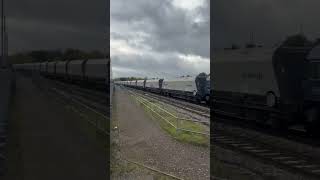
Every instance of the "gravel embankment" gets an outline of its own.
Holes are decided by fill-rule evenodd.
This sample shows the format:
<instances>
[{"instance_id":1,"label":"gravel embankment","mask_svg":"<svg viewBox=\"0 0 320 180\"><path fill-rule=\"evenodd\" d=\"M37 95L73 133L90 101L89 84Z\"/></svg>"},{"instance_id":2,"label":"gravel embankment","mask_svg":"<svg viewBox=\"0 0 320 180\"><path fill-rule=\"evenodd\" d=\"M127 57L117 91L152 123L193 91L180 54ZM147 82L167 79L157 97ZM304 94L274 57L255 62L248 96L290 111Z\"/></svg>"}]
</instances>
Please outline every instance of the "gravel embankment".
<instances>
[{"instance_id":1,"label":"gravel embankment","mask_svg":"<svg viewBox=\"0 0 320 180\"><path fill-rule=\"evenodd\" d=\"M121 154L125 156L128 159L139 162L162 171L187 179L209 179L210 165L210 152L209 147L201 147L179 142L174 139L161 129L158 124L149 117L142 108L137 105L128 95L125 91L117 88L115 92L115 97L117 112L116 116L117 116L119 122L120 138L120 146Z\"/></svg>"}]
</instances>

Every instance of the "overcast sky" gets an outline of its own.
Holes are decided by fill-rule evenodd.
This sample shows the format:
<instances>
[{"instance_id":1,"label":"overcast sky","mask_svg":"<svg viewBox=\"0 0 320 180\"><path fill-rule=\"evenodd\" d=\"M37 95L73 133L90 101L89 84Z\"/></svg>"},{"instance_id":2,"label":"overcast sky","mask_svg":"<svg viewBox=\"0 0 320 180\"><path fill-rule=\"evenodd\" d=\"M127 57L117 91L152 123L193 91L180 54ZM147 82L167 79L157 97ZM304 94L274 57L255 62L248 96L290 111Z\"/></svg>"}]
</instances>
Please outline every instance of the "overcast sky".
<instances>
[{"instance_id":1,"label":"overcast sky","mask_svg":"<svg viewBox=\"0 0 320 180\"><path fill-rule=\"evenodd\" d=\"M209 58L210 54L210 11L209 0L133 0L111 0L110 29L110 46L113 76L116 77L124 76L155 77L164 77L166 78L184 75L196 75L202 72L210 73L210 62Z\"/></svg>"},{"instance_id":2,"label":"overcast sky","mask_svg":"<svg viewBox=\"0 0 320 180\"><path fill-rule=\"evenodd\" d=\"M212 4L212 8L213 36L212 40L215 47L223 47L230 46L233 42L243 47L245 43L250 40L250 33L252 32L254 36L254 40L258 43L263 44L267 46L271 46L281 41L289 35L298 33L302 27L303 32L307 37L312 39L320 37L320 23L316 21L320 14L319 8L320 4L320 0L240 0L215 0L211 2Z\"/></svg>"},{"instance_id":3,"label":"overcast sky","mask_svg":"<svg viewBox=\"0 0 320 180\"><path fill-rule=\"evenodd\" d=\"M106 0L96 0L92 1L84 0L6 0L6 12L8 19L9 41L9 48L10 52L17 52L38 49L78 48L86 50L92 50L94 49L103 50L110 45L106 35L109 34L109 26L107 25L109 20L108 1Z\"/></svg>"}]
</instances>

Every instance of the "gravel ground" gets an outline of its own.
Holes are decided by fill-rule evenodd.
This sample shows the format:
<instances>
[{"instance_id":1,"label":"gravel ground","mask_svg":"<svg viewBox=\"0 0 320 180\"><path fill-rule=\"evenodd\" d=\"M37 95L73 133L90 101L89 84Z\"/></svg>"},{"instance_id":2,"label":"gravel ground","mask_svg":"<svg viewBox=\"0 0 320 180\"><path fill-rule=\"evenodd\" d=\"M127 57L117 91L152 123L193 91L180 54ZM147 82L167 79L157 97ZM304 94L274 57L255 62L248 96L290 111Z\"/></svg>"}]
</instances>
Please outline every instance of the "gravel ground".
<instances>
[{"instance_id":1,"label":"gravel ground","mask_svg":"<svg viewBox=\"0 0 320 180\"><path fill-rule=\"evenodd\" d=\"M17 80L17 90L14 105L12 121L13 126L10 127L11 135L10 143L12 148L9 152L9 172L6 179L42 180L73 179L81 180L96 179L107 179L106 168L106 154L104 149L94 141L90 139L80 125L81 117L74 113L67 110L64 106L48 96L37 88L30 78L19 76Z\"/></svg>"},{"instance_id":2,"label":"gravel ground","mask_svg":"<svg viewBox=\"0 0 320 180\"><path fill-rule=\"evenodd\" d=\"M149 117L142 108L135 104L135 102L130 98L126 92L118 88L117 88L115 92L116 109L117 109L116 115L119 121L120 139L120 146L121 154L125 156L125 158L142 163L146 165L177 176L186 179L209 179L210 165L210 158L209 147L204 147L196 146L179 142L172 138L160 128L158 124Z\"/></svg>"}]
</instances>

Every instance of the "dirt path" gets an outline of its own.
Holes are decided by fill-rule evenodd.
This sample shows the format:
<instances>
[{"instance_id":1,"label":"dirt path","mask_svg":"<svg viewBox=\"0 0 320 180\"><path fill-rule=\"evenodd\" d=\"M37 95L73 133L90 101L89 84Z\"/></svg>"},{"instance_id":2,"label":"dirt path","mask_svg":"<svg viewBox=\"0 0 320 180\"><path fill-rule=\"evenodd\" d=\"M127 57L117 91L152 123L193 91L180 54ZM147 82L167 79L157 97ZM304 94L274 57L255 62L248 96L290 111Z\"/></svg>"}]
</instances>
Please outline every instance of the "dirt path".
<instances>
[{"instance_id":1,"label":"dirt path","mask_svg":"<svg viewBox=\"0 0 320 180\"><path fill-rule=\"evenodd\" d=\"M12 150L9 154L9 171L7 179L42 180L72 179L83 180L93 179L97 180L99 179L103 180L107 179L106 168L106 153L104 149L100 147L97 143L91 140L81 128L79 124L81 117L65 108L52 98L49 97L35 86L29 78L19 76L17 83L17 90L14 103L14 109L11 125L11 146Z\"/></svg>"},{"instance_id":2,"label":"dirt path","mask_svg":"<svg viewBox=\"0 0 320 180\"><path fill-rule=\"evenodd\" d=\"M117 109L116 116L119 123L120 137L120 146L122 155L131 160L137 161L144 164L185 179L209 179L209 168L210 157L209 148L201 147L182 143L175 140L162 130L156 122L149 118L142 108L136 105L128 95L127 92L117 88L115 92Z\"/></svg>"}]
</instances>

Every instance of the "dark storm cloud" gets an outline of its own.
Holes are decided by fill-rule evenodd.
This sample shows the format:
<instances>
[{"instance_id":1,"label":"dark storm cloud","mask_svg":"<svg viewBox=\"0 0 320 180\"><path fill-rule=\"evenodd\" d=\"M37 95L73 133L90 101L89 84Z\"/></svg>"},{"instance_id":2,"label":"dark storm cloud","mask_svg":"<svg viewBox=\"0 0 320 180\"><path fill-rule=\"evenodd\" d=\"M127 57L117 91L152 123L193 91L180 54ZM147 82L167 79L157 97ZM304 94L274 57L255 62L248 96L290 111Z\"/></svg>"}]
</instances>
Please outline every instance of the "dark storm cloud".
<instances>
[{"instance_id":1,"label":"dark storm cloud","mask_svg":"<svg viewBox=\"0 0 320 180\"><path fill-rule=\"evenodd\" d=\"M132 76L138 76L142 77L146 76L151 77L159 77L174 78L178 77L182 75L187 75L196 76L199 69L205 69L208 64L202 62L207 61L203 59L198 61L196 66L193 62L189 62L181 57L177 56L174 54L167 54L165 55L130 55L132 56L121 55L115 56L112 60L113 66L116 70L121 68L127 72L119 72L115 75L120 76L128 76L128 72Z\"/></svg>"},{"instance_id":2,"label":"dark storm cloud","mask_svg":"<svg viewBox=\"0 0 320 180\"><path fill-rule=\"evenodd\" d=\"M212 40L215 47L223 47L228 46L232 43L236 43L242 45L250 40L250 33L253 33L255 41L270 46L281 41L288 36L299 32L302 24L304 33L310 38L320 37L320 24L313 21L320 15L319 10L320 1L314 0L270 0L266 1L260 0L216 0L211 2L212 6L213 38Z\"/></svg>"},{"instance_id":3,"label":"dark storm cloud","mask_svg":"<svg viewBox=\"0 0 320 180\"><path fill-rule=\"evenodd\" d=\"M45 0L7 0L6 5L6 12L8 20L9 42L9 46L10 52L14 52L37 49L47 49L80 48L86 50L98 49L102 50L108 47L109 41L106 39L109 27L107 26L109 19L108 3L107 0L97 0L93 1L79 0L57 0L53 1Z\"/></svg>"},{"instance_id":4,"label":"dark storm cloud","mask_svg":"<svg viewBox=\"0 0 320 180\"><path fill-rule=\"evenodd\" d=\"M142 26L136 29L141 30L152 35L152 36L147 39L148 44L157 50L164 51L169 51L176 50L180 52L198 54L202 56L209 57L209 16L209 8L208 1L202 6L195 10L198 15L203 16L205 22L192 22L193 18L188 16L185 10L174 7L170 0L155 1L145 0L133 1L124 0L120 1L111 1L111 16L114 21L124 21L128 22L139 21L144 22L146 26ZM121 10L125 8L125 12Z\"/></svg>"},{"instance_id":5,"label":"dark storm cloud","mask_svg":"<svg viewBox=\"0 0 320 180\"><path fill-rule=\"evenodd\" d=\"M203 4L196 4L203 1L190 1L186 8L174 5L173 0L163 0L159 1L147 0L139 0L135 1L123 0L113 0L111 3L111 54L113 67L119 71L127 71L127 76L134 72L139 72L142 74L153 74L155 71L180 74L195 74L201 71L208 71L208 68L203 68L203 65L208 67L210 52L209 50L210 34L209 0L205 0ZM197 63L202 63L202 65L197 65ZM205 58L207 61L203 61Z\"/></svg>"}]
</instances>

